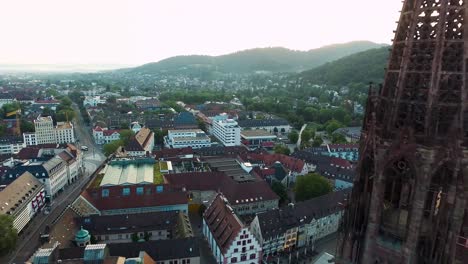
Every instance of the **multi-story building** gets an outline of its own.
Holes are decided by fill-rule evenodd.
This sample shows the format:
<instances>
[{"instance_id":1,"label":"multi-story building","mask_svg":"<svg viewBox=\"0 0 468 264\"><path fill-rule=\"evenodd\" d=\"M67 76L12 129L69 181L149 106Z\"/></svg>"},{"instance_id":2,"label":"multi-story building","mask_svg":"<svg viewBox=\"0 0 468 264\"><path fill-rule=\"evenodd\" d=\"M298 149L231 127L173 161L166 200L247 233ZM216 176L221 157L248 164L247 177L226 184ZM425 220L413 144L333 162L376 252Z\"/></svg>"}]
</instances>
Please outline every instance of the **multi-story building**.
<instances>
[{"instance_id":1,"label":"multi-story building","mask_svg":"<svg viewBox=\"0 0 468 264\"><path fill-rule=\"evenodd\" d=\"M43 184L28 172L24 172L22 175L6 186L0 186L0 214L5 214L13 216L13 226L19 233L30 221L45 204L45 193Z\"/></svg>"},{"instance_id":2,"label":"multi-story building","mask_svg":"<svg viewBox=\"0 0 468 264\"><path fill-rule=\"evenodd\" d=\"M178 188L165 185L143 184L145 185L130 185L101 187L95 188L90 188L84 191L74 202L71 207L79 216L87 216L96 214L103 215L118 215L167 211L176 211L188 213L188 200L186 192L182 188Z\"/></svg>"},{"instance_id":3,"label":"multi-story building","mask_svg":"<svg viewBox=\"0 0 468 264\"><path fill-rule=\"evenodd\" d=\"M73 124L70 122L58 122L56 126L53 125L53 120L51 116L44 117L40 116L34 120L35 132L33 133L23 133L23 139L26 146L40 145L43 144L56 144L75 143L75 138Z\"/></svg>"},{"instance_id":4,"label":"multi-story building","mask_svg":"<svg viewBox=\"0 0 468 264\"><path fill-rule=\"evenodd\" d=\"M94 215L75 219L77 226L83 228L91 233L95 237L97 241L104 243L119 243L132 242L135 238L149 240L166 240L176 238L176 231L178 227L186 218L181 216L179 212L171 211L169 212L159 212L135 214L117 215L103 215L105 216Z\"/></svg>"},{"instance_id":5,"label":"multi-story building","mask_svg":"<svg viewBox=\"0 0 468 264\"><path fill-rule=\"evenodd\" d=\"M56 135L55 143L60 144L69 143L73 143L75 142L75 138L73 124L70 122L58 122L55 128L55 137Z\"/></svg>"},{"instance_id":6,"label":"multi-story building","mask_svg":"<svg viewBox=\"0 0 468 264\"><path fill-rule=\"evenodd\" d=\"M95 107L99 104L104 104L106 103L106 99L101 97L102 96L85 96L85 98L83 102L83 106L88 107Z\"/></svg>"},{"instance_id":7,"label":"multi-story building","mask_svg":"<svg viewBox=\"0 0 468 264\"><path fill-rule=\"evenodd\" d=\"M199 238L186 238L184 239L160 240L141 242L102 244L92 244L85 247L59 248L59 243L55 243L51 248L42 248L35 252L32 262L34 264L57 263L90 264L88 263L105 263L109 264L113 263L120 264L126 263L157 264L201 264Z\"/></svg>"},{"instance_id":8,"label":"multi-story building","mask_svg":"<svg viewBox=\"0 0 468 264\"><path fill-rule=\"evenodd\" d=\"M44 185L46 197L50 199L54 198L58 193L60 191L64 190L64 187L77 179L82 167L82 158L80 153L76 149L72 150L68 148L65 150L61 150L57 153L52 149L43 150L41 157L38 157L33 160L29 160L22 164L15 167L11 168L5 173L5 177L12 179L18 178L21 175L26 172L30 173L38 179ZM42 152L38 149L36 153Z\"/></svg>"},{"instance_id":9,"label":"multi-story building","mask_svg":"<svg viewBox=\"0 0 468 264\"><path fill-rule=\"evenodd\" d=\"M27 133L23 133L23 140L25 145L28 146L33 146L38 145L36 134L37 133L31 132L33 133L29 132Z\"/></svg>"},{"instance_id":10,"label":"multi-story building","mask_svg":"<svg viewBox=\"0 0 468 264\"><path fill-rule=\"evenodd\" d=\"M190 173L167 174L163 176L166 182L175 186L184 186L190 198L190 205L205 205L214 198L220 191L229 202L231 206L238 215L254 215L257 213L278 208L279 198L271 189L265 181L255 181L240 183L235 181L224 173L216 172L194 172Z\"/></svg>"},{"instance_id":11,"label":"multi-story building","mask_svg":"<svg viewBox=\"0 0 468 264\"><path fill-rule=\"evenodd\" d=\"M213 122L213 126L212 131L213 135L225 146L238 146L241 144L240 137L240 127L239 127L237 122L231 119L227 119L225 120L221 120Z\"/></svg>"},{"instance_id":12,"label":"multi-story building","mask_svg":"<svg viewBox=\"0 0 468 264\"><path fill-rule=\"evenodd\" d=\"M258 213L250 225L250 229L261 245L265 257L276 253L290 250L306 246L314 246L317 240L336 232L337 232L341 219L344 210L343 203L350 193L350 189L346 189L295 204L290 204L289 207Z\"/></svg>"},{"instance_id":13,"label":"multi-story building","mask_svg":"<svg viewBox=\"0 0 468 264\"><path fill-rule=\"evenodd\" d=\"M120 130L110 130L106 128L101 128L100 126L96 126L93 130L93 136L95 143L100 145L102 144L106 144L120 139Z\"/></svg>"},{"instance_id":14,"label":"multi-story building","mask_svg":"<svg viewBox=\"0 0 468 264\"><path fill-rule=\"evenodd\" d=\"M38 118L34 120L36 139L37 144L45 144L56 143L56 137L53 122L52 116L48 116L44 117L40 116Z\"/></svg>"},{"instance_id":15,"label":"multi-story building","mask_svg":"<svg viewBox=\"0 0 468 264\"><path fill-rule=\"evenodd\" d=\"M248 228L237 216L225 197L219 193L205 211L203 215L203 234L207 241L215 258L217 263L239 263L244 264L257 263L261 263L262 257L262 249L258 241Z\"/></svg>"},{"instance_id":16,"label":"multi-story building","mask_svg":"<svg viewBox=\"0 0 468 264\"><path fill-rule=\"evenodd\" d=\"M178 130L168 130L168 135L164 137L164 140L166 148L183 148L190 147L194 149L211 146L211 140L205 133L205 132L200 129L182 129Z\"/></svg>"},{"instance_id":17,"label":"multi-story building","mask_svg":"<svg viewBox=\"0 0 468 264\"><path fill-rule=\"evenodd\" d=\"M290 133L291 129L291 127L288 122L284 119L248 119L250 120L245 120L239 121L239 125L243 130L248 129L254 130L261 129L266 130L271 133L277 134L279 133L286 134Z\"/></svg>"},{"instance_id":18,"label":"multi-story building","mask_svg":"<svg viewBox=\"0 0 468 264\"><path fill-rule=\"evenodd\" d=\"M154 132L153 132L149 129L145 127L144 127L136 134L131 138L129 143L125 147L125 151L127 152L128 156L144 156L148 153L151 153L154 147Z\"/></svg>"},{"instance_id":19,"label":"multi-story building","mask_svg":"<svg viewBox=\"0 0 468 264\"><path fill-rule=\"evenodd\" d=\"M21 137L11 136L4 136L0 138L0 154L17 154L21 149L25 147L24 141Z\"/></svg>"}]
</instances>

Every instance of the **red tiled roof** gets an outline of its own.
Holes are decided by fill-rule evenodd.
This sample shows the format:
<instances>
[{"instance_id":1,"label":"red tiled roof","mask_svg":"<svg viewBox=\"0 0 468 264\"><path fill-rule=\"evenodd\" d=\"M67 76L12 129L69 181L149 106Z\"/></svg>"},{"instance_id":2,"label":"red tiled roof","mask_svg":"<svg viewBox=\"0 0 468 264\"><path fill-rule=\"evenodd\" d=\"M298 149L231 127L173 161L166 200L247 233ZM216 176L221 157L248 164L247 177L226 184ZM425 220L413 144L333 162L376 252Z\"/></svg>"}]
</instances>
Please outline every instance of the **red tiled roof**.
<instances>
[{"instance_id":1,"label":"red tiled roof","mask_svg":"<svg viewBox=\"0 0 468 264\"><path fill-rule=\"evenodd\" d=\"M330 164L336 166L347 168L352 166L351 162L347 160L340 158L332 157L330 160Z\"/></svg>"},{"instance_id":2,"label":"red tiled roof","mask_svg":"<svg viewBox=\"0 0 468 264\"><path fill-rule=\"evenodd\" d=\"M185 186L189 190L207 191L208 190L219 191L225 195L226 197L233 205L247 203L264 200L275 200L280 198L273 192L269 186L265 181L261 181L238 183L224 173L214 172L194 172L192 173L166 174L164 177L167 183L178 186Z\"/></svg>"},{"instance_id":3,"label":"red tiled roof","mask_svg":"<svg viewBox=\"0 0 468 264\"><path fill-rule=\"evenodd\" d=\"M96 126L93 130L97 132L102 132L103 130L100 126Z\"/></svg>"},{"instance_id":4,"label":"red tiled roof","mask_svg":"<svg viewBox=\"0 0 468 264\"><path fill-rule=\"evenodd\" d=\"M218 194L210 205L205 211L203 216L207 225L217 244L223 254L229 249L231 244L237 235L243 228L243 224L236 215L230 206L228 206L227 202L221 194Z\"/></svg>"},{"instance_id":5,"label":"red tiled roof","mask_svg":"<svg viewBox=\"0 0 468 264\"><path fill-rule=\"evenodd\" d=\"M93 189L86 189L81 195L98 209L101 211L106 210L124 209L133 208L146 207L161 206L174 205L187 204L188 200L186 193L179 189L174 189L167 185L163 185L163 192L157 193L156 190L156 185L150 184L146 185L118 186L104 187ZM130 188L130 195L126 196L122 195L123 188ZM106 189L109 190L109 197L102 197L102 189ZM144 190L142 195L137 195L136 189L143 186Z\"/></svg>"},{"instance_id":6,"label":"red tiled roof","mask_svg":"<svg viewBox=\"0 0 468 264\"><path fill-rule=\"evenodd\" d=\"M32 159L37 158L40 150L39 148L26 147L26 148L21 149L17 155L18 158L21 159Z\"/></svg>"},{"instance_id":7,"label":"red tiled roof","mask_svg":"<svg viewBox=\"0 0 468 264\"><path fill-rule=\"evenodd\" d=\"M299 159L289 156L281 154L254 153L246 153L239 156L244 161L250 161L254 160L263 162L267 166L273 166L276 161L278 161L285 167L290 170L298 173L302 171L305 165L305 162Z\"/></svg>"},{"instance_id":8,"label":"red tiled roof","mask_svg":"<svg viewBox=\"0 0 468 264\"><path fill-rule=\"evenodd\" d=\"M110 136L115 133L119 133L119 130L104 130L103 133L104 136Z\"/></svg>"},{"instance_id":9,"label":"red tiled roof","mask_svg":"<svg viewBox=\"0 0 468 264\"><path fill-rule=\"evenodd\" d=\"M341 148L359 148L359 145L357 144L330 144L328 145L330 149Z\"/></svg>"}]
</instances>

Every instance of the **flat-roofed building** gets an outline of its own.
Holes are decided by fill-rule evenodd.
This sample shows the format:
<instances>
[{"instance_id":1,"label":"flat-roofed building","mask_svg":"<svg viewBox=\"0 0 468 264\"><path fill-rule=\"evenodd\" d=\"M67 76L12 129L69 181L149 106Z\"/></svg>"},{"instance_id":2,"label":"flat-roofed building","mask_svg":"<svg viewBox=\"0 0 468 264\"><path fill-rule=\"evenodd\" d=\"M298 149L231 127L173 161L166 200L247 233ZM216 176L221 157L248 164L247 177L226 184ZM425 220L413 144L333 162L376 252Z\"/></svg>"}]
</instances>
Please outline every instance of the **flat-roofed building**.
<instances>
[{"instance_id":1,"label":"flat-roofed building","mask_svg":"<svg viewBox=\"0 0 468 264\"><path fill-rule=\"evenodd\" d=\"M5 214L13 216L13 227L20 233L23 229L29 222L45 204L45 192L43 184L40 182L32 175L28 172L24 172L21 176L16 179L0 191L0 214Z\"/></svg>"},{"instance_id":2,"label":"flat-roofed building","mask_svg":"<svg viewBox=\"0 0 468 264\"><path fill-rule=\"evenodd\" d=\"M237 146L241 145L240 136L240 128L235 120L229 119L225 120L221 120L213 122L213 126L212 131L214 136L225 146Z\"/></svg>"},{"instance_id":3,"label":"flat-roofed building","mask_svg":"<svg viewBox=\"0 0 468 264\"><path fill-rule=\"evenodd\" d=\"M123 158L112 160L103 170L104 176L99 186L131 185L138 184L152 184L154 180L154 167L155 159L131 159Z\"/></svg>"},{"instance_id":4,"label":"flat-roofed building","mask_svg":"<svg viewBox=\"0 0 468 264\"><path fill-rule=\"evenodd\" d=\"M244 130L240 132L241 139L243 144L251 149L254 149L262 147L273 147L274 143L273 143L277 138L277 136L272 134L266 130L262 129L258 129L260 130Z\"/></svg>"},{"instance_id":5,"label":"flat-roofed building","mask_svg":"<svg viewBox=\"0 0 468 264\"><path fill-rule=\"evenodd\" d=\"M168 135L164 139L165 144L166 148L183 148L190 147L194 149L212 146L211 145L211 140L202 129L180 129L178 130L168 130Z\"/></svg>"},{"instance_id":6,"label":"flat-roofed building","mask_svg":"<svg viewBox=\"0 0 468 264\"><path fill-rule=\"evenodd\" d=\"M52 117L48 116L44 117L40 116L38 118L34 120L35 131L37 144L45 144L56 143L55 134Z\"/></svg>"},{"instance_id":7,"label":"flat-roofed building","mask_svg":"<svg viewBox=\"0 0 468 264\"><path fill-rule=\"evenodd\" d=\"M68 143L73 143L75 142L75 138L73 124L70 122L58 122L55 128L55 131L56 139L55 143L59 144Z\"/></svg>"}]
</instances>

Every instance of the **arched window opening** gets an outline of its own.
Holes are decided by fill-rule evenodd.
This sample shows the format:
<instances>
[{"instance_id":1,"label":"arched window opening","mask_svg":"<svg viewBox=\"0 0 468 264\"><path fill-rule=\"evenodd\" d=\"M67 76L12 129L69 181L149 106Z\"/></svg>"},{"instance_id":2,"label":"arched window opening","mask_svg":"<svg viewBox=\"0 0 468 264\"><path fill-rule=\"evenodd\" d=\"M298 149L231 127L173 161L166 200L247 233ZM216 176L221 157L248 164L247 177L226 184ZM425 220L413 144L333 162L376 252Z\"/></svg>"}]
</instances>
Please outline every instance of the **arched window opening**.
<instances>
[{"instance_id":1,"label":"arched window opening","mask_svg":"<svg viewBox=\"0 0 468 264\"><path fill-rule=\"evenodd\" d=\"M387 246L397 249L401 248L402 241L406 238L409 220L409 214L415 182L414 174L407 161L403 159L400 159L396 161L388 168L384 171L385 183L384 188L385 188L379 232L380 241Z\"/></svg>"},{"instance_id":2,"label":"arched window opening","mask_svg":"<svg viewBox=\"0 0 468 264\"><path fill-rule=\"evenodd\" d=\"M424 209L424 217L431 217L436 216L440 213L441 206L447 195L449 186L452 181L453 171L446 166L443 166L431 177L431 181L427 192Z\"/></svg>"}]
</instances>

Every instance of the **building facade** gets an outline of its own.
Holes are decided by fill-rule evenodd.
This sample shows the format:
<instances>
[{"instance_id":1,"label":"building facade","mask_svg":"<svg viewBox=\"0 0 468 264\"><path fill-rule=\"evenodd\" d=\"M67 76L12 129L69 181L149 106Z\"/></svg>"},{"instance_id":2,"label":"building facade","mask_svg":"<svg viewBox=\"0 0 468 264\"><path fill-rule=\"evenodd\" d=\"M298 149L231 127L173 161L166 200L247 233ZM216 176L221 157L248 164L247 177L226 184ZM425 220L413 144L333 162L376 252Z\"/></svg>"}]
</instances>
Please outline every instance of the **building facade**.
<instances>
[{"instance_id":1,"label":"building facade","mask_svg":"<svg viewBox=\"0 0 468 264\"><path fill-rule=\"evenodd\" d=\"M261 263L262 257L262 250L259 243L249 230L236 215L234 211L229 205L227 199L220 194L218 194L203 215L203 234L208 243L217 263L239 263L244 264Z\"/></svg>"},{"instance_id":2,"label":"building facade","mask_svg":"<svg viewBox=\"0 0 468 264\"><path fill-rule=\"evenodd\" d=\"M54 132L56 137L55 143L59 144L70 143L74 143L75 141L75 137L73 124L70 122L58 122Z\"/></svg>"},{"instance_id":3,"label":"building facade","mask_svg":"<svg viewBox=\"0 0 468 264\"><path fill-rule=\"evenodd\" d=\"M164 137L165 148L183 148L190 147L194 149L211 146L211 140L205 133L205 132L200 129L182 129L178 130L168 130L168 135Z\"/></svg>"},{"instance_id":4,"label":"building facade","mask_svg":"<svg viewBox=\"0 0 468 264\"><path fill-rule=\"evenodd\" d=\"M56 137L52 118L51 116L41 117L40 115L38 118L34 120L35 131L36 137L36 143L39 144L47 144L56 143Z\"/></svg>"},{"instance_id":5,"label":"building facade","mask_svg":"<svg viewBox=\"0 0 468 264\"><path fill-rule=\"evenodd\" d=\"M26 146L24 143L23 139L21 137L11 136L5 136L1 138L0 139L0 154L16 154L22 149Z\"/></svg>"},{"instance_id":6,"label":"building facade","mask_svg":"<svg viewBox=\"0 0 468 264\"><path fill-rule=\"evenodd\" d=\"M239 127L237 122L231 119L226 119L228 120L224 120L214 121L212 127L213 125L212 131L213 135L225 146L238 146L241 144L240 137L240 127Z\"/></svg>"},{"instance_id":7,"label":"building facade","mask_svg":"<svg viewBox=\"0 0 468 264\"><path fill-rule=\"evenodd\" d=\"M33 176L29 173L25 172L11 183L2 189L0 191L0 201L2 201L0 208L0 214L5 214L13 216L13 227L20 233L23 229L30 221L41 209L45 204L45 193L44 186Z\"/></svg>"}]
</instances>

